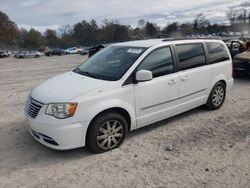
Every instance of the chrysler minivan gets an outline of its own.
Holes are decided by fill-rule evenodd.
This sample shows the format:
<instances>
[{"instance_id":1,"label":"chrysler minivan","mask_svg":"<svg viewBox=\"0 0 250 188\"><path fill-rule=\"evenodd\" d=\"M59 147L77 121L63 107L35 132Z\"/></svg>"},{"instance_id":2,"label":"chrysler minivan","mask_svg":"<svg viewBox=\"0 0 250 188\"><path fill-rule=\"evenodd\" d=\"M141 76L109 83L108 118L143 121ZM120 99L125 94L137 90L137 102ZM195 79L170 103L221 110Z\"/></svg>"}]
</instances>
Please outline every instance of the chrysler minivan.
<instances>
[{"instance_id":1,"label":"chrysler minivan","mask_svg":"<svg viewBox=\"0 0 250 188\"><path fill-rule=\"evenodd\" d=\"M223 104L227 93L233 85L233 72L231 56L225 44L221 40L203 39L175 40L154 39L113 44L100 51L75 69L50 79L33 89L28 96L25 108L25 112L30 133L39 142L53 149L64 150L86 146L91 152L100 153L119 147L128 132L184 112L202 105L211 110L219 109Z\"/></svg>"}]
</instances>

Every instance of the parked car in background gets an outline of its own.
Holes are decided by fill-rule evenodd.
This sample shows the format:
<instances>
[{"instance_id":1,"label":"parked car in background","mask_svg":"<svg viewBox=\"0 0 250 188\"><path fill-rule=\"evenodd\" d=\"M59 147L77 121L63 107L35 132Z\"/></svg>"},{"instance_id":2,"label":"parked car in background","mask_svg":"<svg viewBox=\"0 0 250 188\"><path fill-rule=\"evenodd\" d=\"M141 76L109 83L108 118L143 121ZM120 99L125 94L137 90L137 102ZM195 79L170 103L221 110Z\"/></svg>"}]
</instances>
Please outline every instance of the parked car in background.
<instances>
[{"instance_id":1,"label":"parked car in background","mask_svg":"<svg viewBox=\"0 0 250 188\"><path fill-rule=\"evenodd\" d=\"M107 46L108 45L101 44L100 45L94 46L89 49L89 57L93 56L93 55L99 51Z\"/></svg>"},{"instance_id":2,"label":"parked car in background","mask_svg":"<svg viewBox=\"0 0 250 188\"><path fill-rule=\"evenodd\" d=\"M244 74L250 76L250 51L248 50L242 53L237 54L234 58L234 69L236 73L240 74Z\"/></svg>"},{"instance_id":3,"label":"parked car in background","mask_svg":"<svg viewBox=\"0 0 250 188\"><path fill-rule=\"evenodd\" d=\"M78 47L78 52L76 53L80 54L82 50L86 48L86 46L80 46L82 47Z\"/></svg>"},{"instance_id":4,"label":"parked car in background","mask_svg":"<svg viewBox=\"0 0 250 188\"><path fill-rule=\"evenodd\" d=\"M118 43L107 47L87 60L76 69L57 76L46 81L32 90L26 100L25 113L30 133L37 141L51 148L61 150L71 149L85 146L93 152L100 153L119 147L125 138L128 131L132 131L203 105L212 110L217 110L223 105L227 92L233 87L233 78L232 59L226 45L220 40L193 39L189 40L168 40L157 39L153 40L147 40Z\"/></svg>"},{"instance_id":5,"label":"parked car in background","mask_svg":"<svg viewBox=\"0 0 250 188\"><path fill-rule=\"evenodd\" d=\"M79 53L79 49L76 47L73 47L69 48L65 50L65 54L75 54Z\"/></svg>"},{"instance_id":6,"label":"parked car in background","mask_svg":"<svg viewBox=\"0 0 250 188\"><path fill-rule=\"evenodd\" d=\"M4 58L8 56L7 55L5 51L0 51L0 58Z\"/></svg>"},{"instance_id":7,"label":"parked car in background","mask_svg":"<svg viewBox=\"0 0 250 188\"><path fill-rule=\"evenodd\" d=\"M7 50L9 51L5 51L5 52L8 58L9 57L11 56L11 51Z\"/></svg>"},{"instance_id":8,"label":"parked car in background","mask_svg":"<svg viewBox=\"0 0 250 188\"><path fill-rule=\"evenodd\" d=\"M61 49L51 49L46 52L45 53L46 56L59 55L59 56L64 55L65 55L65 51Z\"/></svg>"},{"instance_id":9,"label":"parked car in background","mask_svg":"<svg viewBox=\"0 0 250 188\"><path fill-rule=\"evenodd\" d=\"M226 42L225 42L229 50L232 57L233 57L238 54L244 52L246 50L243 45L243 41L239 40L230 40Z\"/></svg>"},{"instance_id":10,"label":"parked car in background","mask_svg":"<svg viewBox=\"0 0 250 188\"><path fill-rule=\"evenodd\" d=\"M89 51L91 47L87 47L83 48L80 52L81 55L88 55L89 53Z\"/></svg>"},{"instance_id":11,"label":"parked car in background","mask_svg":"<svg viewBox=\"0 0 250 188\"><path fill-rule=\"evenodd\" d=\"M10 51L6 51L2 50L4 51L0 51L0 58L4 58L9 57L11 56L11 52Z\"/></svg>"},{"instance_id":12,"label":"parked car in background","mask_svg":"<svg viewBox=\"0 0 250 188\"><path fill-rule=\"evenodd\" d=\"M19 59L28 58L38 58L43 55L39 52L37 51L21 51L23 52L19 52L14 55L14 57Z\"/></svg>"},{"instance_id":13,"label":"parked car in background","mask_svg":"<svg viewBox=\"0 0 250 188\"><path fill-rule=\"evenodd\" d=\"M49 47L47 46L42 46L37 50L40 52L44 53L49 51Z\"/></svg>"}]
</instances>

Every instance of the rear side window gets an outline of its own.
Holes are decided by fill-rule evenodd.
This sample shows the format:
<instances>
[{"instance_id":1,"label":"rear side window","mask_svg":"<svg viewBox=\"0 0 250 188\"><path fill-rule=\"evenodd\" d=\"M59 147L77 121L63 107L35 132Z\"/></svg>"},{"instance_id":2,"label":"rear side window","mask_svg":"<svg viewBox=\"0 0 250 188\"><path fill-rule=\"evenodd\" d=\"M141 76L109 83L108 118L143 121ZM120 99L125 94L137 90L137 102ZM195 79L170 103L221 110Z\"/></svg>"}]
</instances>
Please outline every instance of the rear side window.
<instances>
[{"instance_id":1,"label":"rear side window","mask_svg":"<svg viewBox=\"0 0 250 188\"><path fill-rule=\"evenodd\" d=\"M193 68L201 66L206 65L206 60L203 45L200 43L196 43L198 44L186 44L176 45L176 50L179 60L179 70L184 70Z\"/></svg>"},{"instance_id":2,"label":"rear side window","mask_svg":"<svg viewBox=\"0 0 250 188\"><path fill-rule=\"evenodd\" d=\"M138 70L148 70L152 72L154 78L166 75L174 72L174 64L171 51L169 47L164 47L155 50L148 55L139 66L137 69Z\"/></svg>"},{"instance_id":3,"label":"rear side window","mask_svg":"<svg viewBox=\"0 0 250 188\"><path fill-rule=\"evenodd\" d=\"M212 42L208 42L210 43L206 43L206 44L208 51L208 60L209 64L212 64L224 61L229 60L229 56L227 51L224 45L220 43Z\"/></svg>"}]
</instances>

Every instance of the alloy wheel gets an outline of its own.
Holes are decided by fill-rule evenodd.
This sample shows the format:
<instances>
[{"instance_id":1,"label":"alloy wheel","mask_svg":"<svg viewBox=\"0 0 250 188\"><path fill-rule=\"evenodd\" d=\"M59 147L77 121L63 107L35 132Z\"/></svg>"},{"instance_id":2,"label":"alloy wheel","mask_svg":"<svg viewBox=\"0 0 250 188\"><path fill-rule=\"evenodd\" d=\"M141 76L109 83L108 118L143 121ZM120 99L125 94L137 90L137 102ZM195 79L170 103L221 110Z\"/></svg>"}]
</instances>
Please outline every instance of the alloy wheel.
<instances>
[{"instance_id":1,"label":"alloy wheel","mask_svg":"<svg viewBox=\"0 0 250 188\"><path fill-rule=\"evenodd\" d=\"M219 86L218 85L215 89L213 94L212 97L213 104L216 106L218 106L223 102L225 93L223 87Z\"/></svg>"},{"instance_id":2,"label":"alloy wheel","mask_svg":"<svg viewBox=\"0 0 250 188\"><path fill-rule=\"evenodd\" d=\"M115 120L111 120L107 121L101 125L97 133L97 135L96 140L99 147L104 150L109 150L115 148L122 140L124 131L123 128L122 124L119 121Z\"/></svg>"}]
</instances>

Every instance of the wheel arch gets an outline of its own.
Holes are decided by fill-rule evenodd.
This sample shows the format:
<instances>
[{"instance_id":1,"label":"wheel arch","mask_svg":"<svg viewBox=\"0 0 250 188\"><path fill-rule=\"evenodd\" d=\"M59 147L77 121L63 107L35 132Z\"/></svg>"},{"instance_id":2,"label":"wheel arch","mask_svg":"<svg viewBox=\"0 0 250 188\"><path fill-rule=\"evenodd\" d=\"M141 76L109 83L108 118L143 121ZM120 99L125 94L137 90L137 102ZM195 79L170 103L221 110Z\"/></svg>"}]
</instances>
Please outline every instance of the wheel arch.
<instances>
[{"instance_id":1,"label":"wheel arch","mask_svg":"<svg viewBox=\"0 0 250 188\"><path fill-rule=\"evenodd\" d=\"M110 112L114 112L118 113L124 117L127 122L128 126L128 130L132 129L131 128L132 121L131 120L131 116L128 111L121 107L112 107L101 111L94 116L90 122L89 124L90 126L92 122L99 116L105 113Z\"/></svg>"},{"instance_id":2,"label":"wheel arch","mask_svg":"<svg viewBox=\"0 0 250 188\"><path fill-rule=\"evenodd\" d=\"M221 83L225 84L226 88L227 86L227 81L225 80L227 80L225 76L221 75L217 77L216 77L211 84L210 88L210 92L215 85L216 84L219 82L223 82Z\"/></svg>"},{"instance_id":3,"label":"wheel arch","mask_svg":"<svg viewBox=\"0 0 250 188\"><path fill-rule=\"evenodd\" d=\"M128 126L128 131L132 130L131 129L131 127L132 121L131 116L128 111L123 108L119 107L113 107L103 110L95 115L91 120L87 129L86 134L87 135L88 135L90 128L91 125L94 120L98 117L105 113L110 112L114 112L118 113L124 117L127 122ZM87 136L84 138L87 139ZM86 144L86 139L85 142Z\"/></svg>"},{"instance_id":4,"label":"wheel arch","mask_svg":"<svg viewBox=\"0 0 250 188\"><path fill-rule=\"evenodd\" d=\"M212 82L210 86L210 87L207 92L207 96L206 101L207 101L211 92L213 88L217 83L222 82L224 85L225 83L226 90L227 88L227 82L225 77L223 76L219 76L215 78Z\"/></svg>"}]
</instances>

